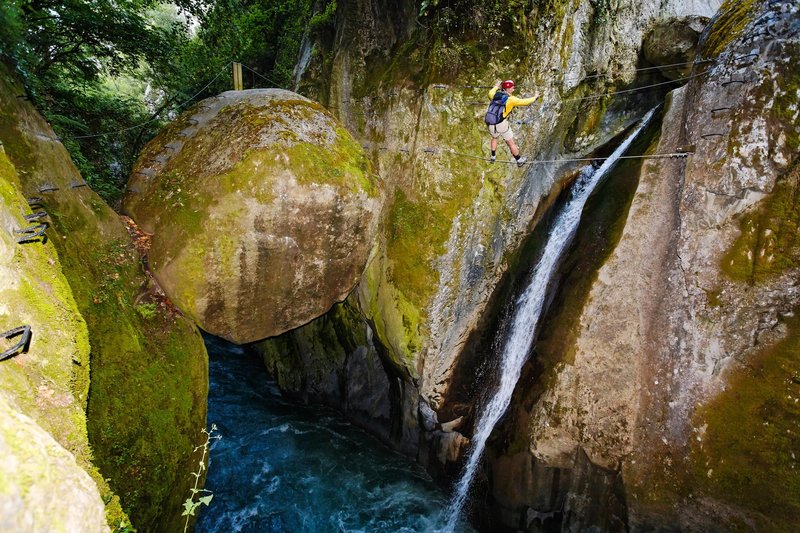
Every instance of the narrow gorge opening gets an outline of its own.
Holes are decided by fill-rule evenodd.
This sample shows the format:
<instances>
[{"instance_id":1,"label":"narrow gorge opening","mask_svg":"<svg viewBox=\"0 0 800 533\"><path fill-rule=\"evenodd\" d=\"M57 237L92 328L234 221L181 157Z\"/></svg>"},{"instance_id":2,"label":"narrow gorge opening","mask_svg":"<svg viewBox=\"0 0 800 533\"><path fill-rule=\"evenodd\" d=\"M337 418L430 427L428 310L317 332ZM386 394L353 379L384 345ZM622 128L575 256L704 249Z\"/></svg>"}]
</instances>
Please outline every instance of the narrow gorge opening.
<instances>
[{"instance_id":1,"label":"narrow gorge opening","mask_svg":"<svg viewBox=\"0 0 800 533\"><path fill-rule=\"evenodd\" d=\"M338 411L318 405L304 405L283 395L256 352L206 334L210 376L208 425L216 425L220 439L212 444L205 487L215 495L215 502L201 512L196 528L197 533L224 531L435 531L448 497L421 466L389 448L374 436L355 426ZM471 531L469 524L461 523L460 531Z\"/></svg>"}]
</instances>

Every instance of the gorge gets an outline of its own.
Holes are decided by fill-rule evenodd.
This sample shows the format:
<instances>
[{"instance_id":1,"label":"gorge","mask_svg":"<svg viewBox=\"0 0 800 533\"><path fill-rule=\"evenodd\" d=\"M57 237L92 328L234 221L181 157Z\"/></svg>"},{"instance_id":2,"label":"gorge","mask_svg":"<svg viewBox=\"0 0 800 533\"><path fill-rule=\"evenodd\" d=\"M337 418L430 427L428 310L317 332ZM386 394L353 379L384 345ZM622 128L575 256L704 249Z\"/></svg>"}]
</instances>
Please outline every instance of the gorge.
<instances>
[{"instance_id":1,"label":"gorge","mask_svg":"<svg viewBox=\"0 0 800 533\"><path fill-rule=\"evenodd\" d=\"M206 487L215 495L197 520L197 530L332 531L791 530L800 518L800 415L798 151L800 147L800 3L788 0L682 1L537 0L490 5L467 0L338 0L329 25L305 34L290 87L226 91L198 102L163 128L139 153L117 213L88 186L53 130L30 103L18 74L6 61L0 70L0 293L0 331L30 324L33 333L25 351L0 361L1 511L15 530L89 531L175 531L193 524L180 514L193 488L205 422L217 424L224 439L211 448ZM483 118L489 86L496 78L516 80L519 96L537 95L535 104L514 111L510 123L527 164L518 168L502 146L492 165ZM45 210L45 237L19 243L20 230L34 224ZM64 501L48 501L49 479L55 479Z\"/></svg>"}]
</instances>

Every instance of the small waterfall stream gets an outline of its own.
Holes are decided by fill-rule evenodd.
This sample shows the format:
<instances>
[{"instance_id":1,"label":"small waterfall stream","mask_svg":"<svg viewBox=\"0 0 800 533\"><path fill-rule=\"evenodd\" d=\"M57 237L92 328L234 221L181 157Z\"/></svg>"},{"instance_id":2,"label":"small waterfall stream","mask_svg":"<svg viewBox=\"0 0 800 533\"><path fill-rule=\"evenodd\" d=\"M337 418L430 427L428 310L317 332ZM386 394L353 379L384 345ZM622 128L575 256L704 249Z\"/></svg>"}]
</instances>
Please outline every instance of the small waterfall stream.
<instances>
[{"instance_id":1,"label":"small waterfall stream","mask_svg":"<svg viewBox=\"0 0 800 533\"><path fill-rule=\"evenodd\" d=\"M462 475L455 487L455 491L445 515L445 524L443 531L449 533L455 530L487 441L495 426L508 407L516 384L533 342L546 294L552 275L558 266L561 257L571 242L578 227L584 205L595 188L648 123L654 113L655 108L646 114L632 132L597 169L586 166L570 188L571 198L565 203L552 224L542 256L533 271L529 285L516 301L515 312L501 356L501 373L499 387L486 405L475 426L475 431Z\"/></svg>"}]
</instances>

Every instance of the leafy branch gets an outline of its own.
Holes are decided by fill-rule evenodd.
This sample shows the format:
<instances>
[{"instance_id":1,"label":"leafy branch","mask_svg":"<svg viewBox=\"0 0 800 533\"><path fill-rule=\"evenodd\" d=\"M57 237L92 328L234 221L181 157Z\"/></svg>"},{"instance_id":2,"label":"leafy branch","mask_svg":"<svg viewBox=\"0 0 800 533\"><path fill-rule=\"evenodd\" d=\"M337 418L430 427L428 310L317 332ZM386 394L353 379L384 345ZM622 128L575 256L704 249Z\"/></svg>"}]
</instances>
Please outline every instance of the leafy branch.
<instances>
[{"instance_id":1,"label":"leafy branch","mask_svg":"<svg viewBox=\"0 0 800 533\"><path fill-rule=\"evenodd\" d=\"M212 423L210 432L204 428L200 431L206 436L205 442L193 450L196 452L202 448L203 451L202 456L198 463L198 471L191 474L196 477L194 487L190 489L191 495L183 504L184 510L181 516L186 516L184 531L186 533L189 525L190 517L195 516L197 509L203 505L209 506L214 494L210 490L198 488L202 474L206 469L206 459L211 441L222 439L221 435L215 435L214 433L217 429L216 425Z\"/></svg>"}]
</instances>

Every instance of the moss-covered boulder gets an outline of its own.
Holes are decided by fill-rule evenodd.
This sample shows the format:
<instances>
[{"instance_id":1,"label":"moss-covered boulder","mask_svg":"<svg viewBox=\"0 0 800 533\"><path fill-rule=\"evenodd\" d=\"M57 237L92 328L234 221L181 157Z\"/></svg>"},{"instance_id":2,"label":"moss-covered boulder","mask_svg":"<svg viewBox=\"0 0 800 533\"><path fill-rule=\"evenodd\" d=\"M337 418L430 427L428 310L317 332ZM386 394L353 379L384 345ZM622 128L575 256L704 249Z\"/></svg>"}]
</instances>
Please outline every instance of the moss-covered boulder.
<instances>
[{"instance_id":1,"label":"moss-covered boulder","mask_svg":"<svg viewBox=\"0 0 800 533\"><path fill-rule=\"evenodd\" d=\"M271 89L228 92L204 101L178 119L147 145L136 165L123 206L145 231L153 233L149 264L170 298L205 330L238 343L260 340L302 325L327 311L335 302L343 300L359 280L372 245L381 205L380 191L361 147L320 105L288 91Z\"/></svg>"},{"instance_id":2,"label":"moss-covered boulder","mask_svg":"<svg viewBox=\"0 0 800 533\"><path fill-rule=\"evenodd\" d=\"M24 197L40 197L41 208L48 213L46 256L32 264L32 278L8 276L9 284L23 290L21 296L3 293L0 305L0 328L18 326L29 303L40 307L39 315L49 317L52 333L42 334L41 324L35 328L29 357L5 362L1 368L11 373L27 362L32 372L56 374L57 379L44 374L26 378L27 384L18 377L0 376L0 383L18 383L35 396L26 401L35 406L54 406L46 412L54 428L47 427L41 418L19 406L80 460L81 456L59 434L69 432L69 418L81 419L87 427L95 464L119 498L106 491L112 525L128 520L119 512L119 500L136 527L142 530L176 531L183 526L182 503L195 481L191 474L197 468L193 453L205 423L207 388L207 357L201 336L193 324L171 307L144 270L123 220L86 185L54 131L25 98L24 88L5 66L0 63L0 141L18 176L20 196L11 206L5 232L18 227L27 208ZM81 316L72 317L64 305L51 302L53 295L60 299L63 289L50 272L51 268L62 271ZM12 248L14 265L30 257L39 245ZM14 403L26 396L16 391Z\"/></svg>"}]
</instances>

